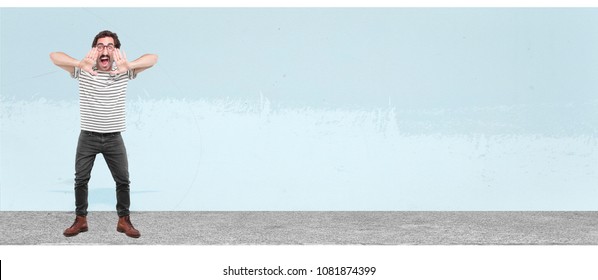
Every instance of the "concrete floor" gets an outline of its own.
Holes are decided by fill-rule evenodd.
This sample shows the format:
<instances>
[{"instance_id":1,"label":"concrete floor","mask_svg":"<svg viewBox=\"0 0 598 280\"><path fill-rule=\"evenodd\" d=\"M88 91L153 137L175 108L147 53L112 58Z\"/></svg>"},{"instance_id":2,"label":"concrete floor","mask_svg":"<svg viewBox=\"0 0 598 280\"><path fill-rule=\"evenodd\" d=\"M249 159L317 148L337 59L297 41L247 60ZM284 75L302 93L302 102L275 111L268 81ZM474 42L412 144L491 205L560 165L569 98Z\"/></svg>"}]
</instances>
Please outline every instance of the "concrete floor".
<instances>
[{"instance_id":1,"label":"concrete floor","mask_svg":"<svg viewBox=\"0 0 598 280\"><path fill-rule=\"evenodd\" d=\"M89 231L70 238L62 236L62 231L73 223L74 212L22 212L0 211L0 245L56 245L97 244L120 245L134 244L155 245L598 245L598 212L134 212L131 216L132 222L142 235L140 239L133 239L115 231L117 216L115 212L90 212L88 216Z\"/></svg>"}]
</instances>

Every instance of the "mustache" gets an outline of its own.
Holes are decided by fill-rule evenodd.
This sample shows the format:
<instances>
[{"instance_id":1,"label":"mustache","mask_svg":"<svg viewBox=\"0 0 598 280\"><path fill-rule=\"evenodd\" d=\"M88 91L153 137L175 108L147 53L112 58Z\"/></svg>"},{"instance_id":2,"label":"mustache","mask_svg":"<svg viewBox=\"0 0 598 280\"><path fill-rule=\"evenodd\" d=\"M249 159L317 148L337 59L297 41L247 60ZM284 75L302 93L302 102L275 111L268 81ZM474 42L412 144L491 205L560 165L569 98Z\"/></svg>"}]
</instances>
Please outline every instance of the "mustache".
<instances>
[{"instance_id":1,"label":"mustache","mask_svg":"<svg viewBox=\"0 0 598 280\"><path fill-rule=\"evenodd\" d=\"M109 59L111 58L107 55L103 55L99 57L100 61L102 59Z\"/></svg>"}]
</instances>

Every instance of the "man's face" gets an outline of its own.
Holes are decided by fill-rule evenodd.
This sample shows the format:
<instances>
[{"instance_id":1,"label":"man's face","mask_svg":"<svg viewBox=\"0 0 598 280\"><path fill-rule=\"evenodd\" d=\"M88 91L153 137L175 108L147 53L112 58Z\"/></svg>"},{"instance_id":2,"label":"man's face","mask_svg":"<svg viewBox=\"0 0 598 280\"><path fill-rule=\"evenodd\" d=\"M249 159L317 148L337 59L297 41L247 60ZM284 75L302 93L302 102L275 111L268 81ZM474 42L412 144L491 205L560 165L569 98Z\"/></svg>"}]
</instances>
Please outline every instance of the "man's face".
<instances>
[{"instance_id":1,"label":"man's face","mask_svg":"<svg viewBox=\"0 0 598 280\"><path fill-rule=\"evenodd\" d=\"M96 44L96 48L98 49L98 57L96 63L98 70L103 71L112 71L113 56L114 44L114 39L111 37L102 37L104 38L99 38Z\"/></svg>"}]
</instances>

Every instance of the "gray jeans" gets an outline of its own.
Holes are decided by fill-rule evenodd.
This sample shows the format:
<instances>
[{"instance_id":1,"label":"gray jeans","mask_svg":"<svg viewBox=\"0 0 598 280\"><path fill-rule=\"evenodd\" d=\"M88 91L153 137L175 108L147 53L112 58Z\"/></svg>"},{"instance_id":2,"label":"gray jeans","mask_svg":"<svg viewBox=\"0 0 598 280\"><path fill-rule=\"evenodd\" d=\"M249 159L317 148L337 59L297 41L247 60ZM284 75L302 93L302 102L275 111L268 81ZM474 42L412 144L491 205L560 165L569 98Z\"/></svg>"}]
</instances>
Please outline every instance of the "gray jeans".
<instances>
[{"instance_id":1,"label":"gray jeans","mask_svg":"<svg viewBox=\"0 0 598 280\"><path fill-rule=\"evenodd\" d=\"M75 198L76 214L86 216L88 205L88 185L91 175L91 171L97 154L101 153L105 159L116 185L116 197L117 201L116 208L118 216L120 217L129 215L130 199L130 186L128 167L128 160L125 145L120 132L114 133L98 133L86 131L81 131L78 142L75 167L76 171L75 176Z\"/></svg>"}]
</instances>

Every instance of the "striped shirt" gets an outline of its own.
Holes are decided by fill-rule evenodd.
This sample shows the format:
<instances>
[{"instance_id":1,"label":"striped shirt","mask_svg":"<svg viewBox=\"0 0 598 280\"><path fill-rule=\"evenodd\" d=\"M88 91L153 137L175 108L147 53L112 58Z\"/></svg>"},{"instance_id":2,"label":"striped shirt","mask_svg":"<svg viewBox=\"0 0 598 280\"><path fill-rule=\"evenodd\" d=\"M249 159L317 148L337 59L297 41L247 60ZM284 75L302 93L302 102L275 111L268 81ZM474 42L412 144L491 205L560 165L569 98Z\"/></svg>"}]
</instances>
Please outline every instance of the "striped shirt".
<instances>
[{"instance_id":1,"label":"striped shirt","mask_svg":"<svg viewBox=\"0 0 598 280\"><path fill-rule=\"evenodd\" d=\"M122 132L126 130L125 109L126 92L128 81L136 76L132 70L112 77L108 72L98 72L98 75L94 76L89 73L76 67L72 77L79 80L79 92L80 110L81 130L102 133Z\"/></svg>"}]
</instances>

